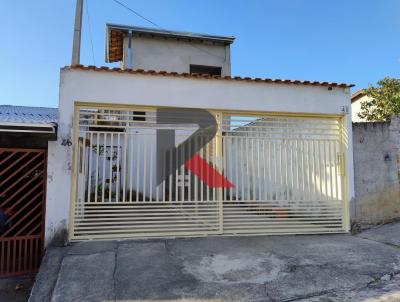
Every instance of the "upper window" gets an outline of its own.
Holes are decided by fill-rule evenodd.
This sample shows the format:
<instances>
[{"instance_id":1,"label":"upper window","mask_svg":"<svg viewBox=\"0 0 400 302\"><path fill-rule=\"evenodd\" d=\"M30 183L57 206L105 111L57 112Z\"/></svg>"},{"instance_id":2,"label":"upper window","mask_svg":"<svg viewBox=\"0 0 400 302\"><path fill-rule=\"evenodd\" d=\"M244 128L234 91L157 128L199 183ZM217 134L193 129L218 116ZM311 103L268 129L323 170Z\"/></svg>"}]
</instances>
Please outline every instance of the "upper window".
<instances>
[{"instance_id":1,"label":"upper window","mask_svg":"<svg viewBox=\"0 0 400 302\"><path fill-rule=\"evenodd\" d=\"M222 68L220 67L214 66L196 65L190 65L190 73L206 74L211 75L221 75L221 72Z\"/></svg>"}]
</instances>

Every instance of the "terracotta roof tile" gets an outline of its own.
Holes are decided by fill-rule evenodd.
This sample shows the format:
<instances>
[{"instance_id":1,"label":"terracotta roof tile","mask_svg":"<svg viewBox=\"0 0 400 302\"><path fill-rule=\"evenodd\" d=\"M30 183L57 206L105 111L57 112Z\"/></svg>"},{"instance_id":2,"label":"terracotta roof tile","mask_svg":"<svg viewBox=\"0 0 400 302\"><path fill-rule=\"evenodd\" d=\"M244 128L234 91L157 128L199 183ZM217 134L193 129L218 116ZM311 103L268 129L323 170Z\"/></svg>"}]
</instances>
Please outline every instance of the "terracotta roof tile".
<instances>
[{"instance_id":1,"label":"terracotta roof tile","mask_svg":"<svg viewBox=\"0 0 400 302\"><path fill-rule=\"evenodd\" d=\"M187 73L170 72L164 71L147 70L139 69L131 69L111 68L104 66L99 67L91 66L77 65L72 66L66 66L61 70L86 70L104 72L115 72L122 73L141 74L148 75L181 77L200 78L216 80L244 81L269 83L286 84L302 85L319 86L330 87L349 88L354 86L354 84L343 83L329 82L308 81L294 80L262 78L255 78L235 76L234 77L228 76L211 76L207 74L201 74L195 73L191 74Z\"/></svg>"},{"instance_id":2,"label":"terracotta roof tile","mask_svg":"<svg viewBox=\"0 0 400 302\"><path fill-rule=\"evenodd\" d=\"M351 102L353 102L366 95L365 90L363 89L361 89L352 94L351 98Z\"/></svg>"}]
</instances>

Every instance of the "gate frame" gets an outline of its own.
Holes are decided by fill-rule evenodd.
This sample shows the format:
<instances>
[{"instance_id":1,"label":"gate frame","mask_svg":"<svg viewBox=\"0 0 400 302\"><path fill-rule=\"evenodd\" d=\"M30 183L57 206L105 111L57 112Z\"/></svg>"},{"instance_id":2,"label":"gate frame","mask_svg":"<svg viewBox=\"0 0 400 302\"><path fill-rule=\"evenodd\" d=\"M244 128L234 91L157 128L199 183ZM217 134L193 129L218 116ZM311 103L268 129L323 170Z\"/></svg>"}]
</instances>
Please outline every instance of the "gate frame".
<instances>
[{"instance_id":1,"label":"gate frame","mask_svg":"<svg viewBox=\"0 0 400 302\"><path fill-rule=\"evenodd\" d=\"M343 198L343 214L342 225L345 233L349 232L350 228L350 205L348 184L349 178L347 171L347 155L345 145L349 143L346 133L346 114L320 114L301 112L287 112L240 110L212 109L202 108L198 109L206 110L215 115L217 120L218 128L216 136L216 150L217 158L221 158L222 154L222 130L220 126L222 122L222 118L224 114L243 114L247 116L258 116L262 115L266 116L283 117L312 118L331 118L339 120L340 134L340 155L342 159L339 166L341 173L340 177L341 181ZM74 106L72 122L72 159L71 178L70 199L68 232L68 241L82 241L73 237L75 218L74 212L76 205L78 191L77 188L78 169L79 139L79 115L80 109L88 108L120 110L130 110L134 109L149 110L155 110L161 108L182 108L184 107L164 106L155 106L131 104L120 104L104 102L105 103L82 101L75 101L73 105ZM219 228L220 234L207 236L249 236L245 234L233 235L223 233L223 199L221 198L223 194L223 189L221 188L216 191L219 203ZM181 237L200 237L195 235L184 235L180 236L169 236L174 238ZM220 160L217 160L216 166L220 169L222 168ZM145 239L157 238L149 236L150 237L139 237ZM279 233L275 235L284 235L284 233ZM112 237L108 240L115 240ZM128 236L126 238L133 239Z\"/></svg>"},{"instance_id":2,"label":"gate frame","mask_svg":"<svg viewBox=\"0 0 400 302\"><path fill-rule=\"evenodd\" d=\"M0 151L17 151L24 152L22 151L43 153L44 159L44 165L43 182L42 191L43 197L41 209L42 215L42 226L40 236L41 243L40 248L40 255L38 258L40 263L43 255L45 244L44 245L45 233L46 210L47 180L48 154L48 150L43 148L8 148L0 147ZM38 271L40 265L39 263L38 267L32 270L27 270L20 272L14 272L6 274L0 275L0 278L7 277L23 275L34 273ZM6 237L10 239L14 237L12 237ZM21 237L28 237L26 236L18 236ZM37 236L39 235L34 235Z\"/></svg>"}]
</instances>

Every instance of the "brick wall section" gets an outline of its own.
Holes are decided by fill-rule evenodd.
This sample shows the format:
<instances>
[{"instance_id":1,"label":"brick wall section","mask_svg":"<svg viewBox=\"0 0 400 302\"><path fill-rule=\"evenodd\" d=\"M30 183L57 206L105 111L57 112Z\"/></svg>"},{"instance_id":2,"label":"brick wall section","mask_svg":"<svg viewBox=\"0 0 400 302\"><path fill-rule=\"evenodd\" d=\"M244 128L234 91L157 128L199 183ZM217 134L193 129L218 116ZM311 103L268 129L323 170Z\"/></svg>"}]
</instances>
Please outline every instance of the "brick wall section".
<instances>
[{"instance_id":1,"label":"brick wall section","mask_svg":"<svg viewBox=\"0 0 400 302\"><path fill-rule=\"evenodd\" d=\"M373 224L387 222L396 218L400 218L400 117L393 117L391 122L376 123L372 122L364 123L353 123L353 141L354 153L355 199L352 208L352 221L364 224Z\"/></svg>"}]
</instances>

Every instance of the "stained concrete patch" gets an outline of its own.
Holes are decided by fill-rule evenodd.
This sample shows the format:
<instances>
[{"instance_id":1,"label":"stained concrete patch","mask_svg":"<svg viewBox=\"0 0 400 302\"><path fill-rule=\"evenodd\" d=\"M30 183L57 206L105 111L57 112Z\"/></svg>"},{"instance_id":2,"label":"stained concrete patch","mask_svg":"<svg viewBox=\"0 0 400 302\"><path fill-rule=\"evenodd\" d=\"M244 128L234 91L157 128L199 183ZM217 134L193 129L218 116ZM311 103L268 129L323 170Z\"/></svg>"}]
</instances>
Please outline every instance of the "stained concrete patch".
<instances>
[{"instance_id":1,"label":"stained concrete patch","mask_svg":"<svg viewBox=\"0 0 400 302\"><path fill-rule=\"evenodd\" d=\"M117 300L130 301L204 301L210 302L215 301L237 302L242 301L269 301L264 289L263 285L238 283L234 284L222 284L216 283L211 280L202 280L195 274L188 272L184 264L186 260L175 256L169 249L166 242L134 242L127 244L121 244L118 250L117 256L116 285ZM202 258L199 255L195 262L200 263Z\"/></svg>"},{"instance_id":2,"label":"stained concrete patch","mask_svg":"<svg viewBox=\"0 0 400 302\"><path fill-rule=\"evenodd\" d=\"M375 241L400 247L400 223L392 223L388 224L377 227L372 228L361 233L357 235L359 237Z\"/></svg>"},{"instance_id":3,"label":"stained concrete patch","mask_svg":"<svg viewBox=\"0 0 400 302\"><path fill-rule=\"evenodd\" d=\"M229 262L240 271L236 261L237 255L253 255L252 260L264 257L267 264L272 254L278 268L273 274L269 274L271 268L266 265L264 273L259 280L265 279L265 288L268 295L277 301L282 301L300 298L314 293L318 293L345 288L355 288L367 284L387 272L395 272L400 264L399 250L392 247L346 235L326 235L322 236L291 236L204 238L193 240L178 240L169 242L171 253L183 261L187 272L189 272L201 281L233 283L237 281L242 285L249 281L239 274L229 274L229 268L224 269L222 263L229 264ZM219 265L217 260L223 260Z\"/></svg>"},{"instance_id":4,"label":"stained concrete patch","mask_svg":"<svg viewBox=\"0 0 400 302\"><path fill-rule=\"evenodd\" d=\"M88 255L70 255L65 257L62 262L57 282L55 286L51 301L54 302L70 302L81 301L81 302L114 300L114 281L113 277L115 264L115 252L106 252Z\"/></svg>"},{"instance_id":5,"label":"stained concrete patch","mask_svg":"<svg viewBox=\"0 0 400 302\"><path fill-rule=\"evenodd\" d=\"M250 283L263 284L266 282L276 279L283 268L285 262L270 253L258 253L234 253L220 254L202 257L199 263L193 263L193 261L184 261L184 270L196 278L204 282L215 282L236 284L243 283Z\"/></svg>"}]
</instances>

